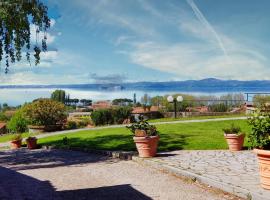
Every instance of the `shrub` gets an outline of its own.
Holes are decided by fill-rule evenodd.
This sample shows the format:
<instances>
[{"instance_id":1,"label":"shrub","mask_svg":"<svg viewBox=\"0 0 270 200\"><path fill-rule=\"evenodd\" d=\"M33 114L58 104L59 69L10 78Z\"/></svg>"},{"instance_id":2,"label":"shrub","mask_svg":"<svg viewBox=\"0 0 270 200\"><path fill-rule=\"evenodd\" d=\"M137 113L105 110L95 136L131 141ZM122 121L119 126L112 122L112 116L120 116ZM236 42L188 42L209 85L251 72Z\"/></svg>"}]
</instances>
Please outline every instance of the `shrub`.
<instances>
[{"instance_id":1,"label":"shrub","mask_svg":"<svg viewBox=\"0 0 270 200\"><path fill-rule=\"evenodd\" d=\"M252 127L252 131L251 132L248 136L249 140L250 143L253 148L265 149L270 150L270 114L268 110L267 108L265 113L264 109L263 108L262 110L257 110L251 118L249 118L249 123Z\"/></svg>"},{"instance_id":2,"label":"shrub","mask_svg":"<svg viewBox=\"0 0 270 200\"><path fill-rule=\"evenodd\" d=\"M218 104L214 104L209 106L210 111L215 112L227 112L229 108L226 104L222 103Z\"/></svg>"},{"instance_id":3,"label":"shrub","mask_svg":"<svg viewBox=\"0 0 270 200\"><path fill-rule=\"evenodd\" d=\"M114 122L118 124L122 124L124 121L126 119L130 117L132 110L132 108L130 107L120 107L116 109L113 112Z\"/></svg>"},{"instance_id":4,"label":"shrub","mask_svg":"<svg viewBox=\"0 0 270 200\"><path fill-rule=\"evenodd\" d=\"M16 112L12 117L10 121L8 122L7 127L8 130L14 133L22 133L27 131L28 122L25 117L24 114L24 107L23 107L16 111Z\"/></svg>"},{"instance_id":5,"label":"shrub","mask_svg":"<svg viewBox=\"0 0 270 200\"><path fill-rule=\"evenodd\" d=\"M66 128L69 129L76 129L77 127L77 123L74 121L68 121L66 125Z\"/></svg>"},{"instance_id":6,"label":"shrub","mask_svg":"<svg viewBox=\"0 0 270 200\"><path fill-rule=\"evenodd\" d=\"M94 111L91 115L92 120L95 125L102 125L113 124L114 122L112 111L111 109L102 109Z\"/></svg>"},{"instance_id":7,"label":"shrub","mask_svg":"<svg viewBox=\"0 0 270 200\"><path fill-rule=\"evenodd\" d=\"M7 120L8 122L8 117L2 112L0 112L0 121L6 122Z\"/></svg>"},{"instance_id":8,"label":"shrub","mask_svg":"<svg viewBox=\"0 0 270 200\"><path fill-rule=\"evenodd\" d=\"M25 115L29 121L30 125L36 125L41 126L61 124L66 118L65 110L65 106L63 103L57 102L53 100L47 99L38 99L37 101L30 103L32 104L27 104L25 107Z\"/></svg>"}]
</instances>

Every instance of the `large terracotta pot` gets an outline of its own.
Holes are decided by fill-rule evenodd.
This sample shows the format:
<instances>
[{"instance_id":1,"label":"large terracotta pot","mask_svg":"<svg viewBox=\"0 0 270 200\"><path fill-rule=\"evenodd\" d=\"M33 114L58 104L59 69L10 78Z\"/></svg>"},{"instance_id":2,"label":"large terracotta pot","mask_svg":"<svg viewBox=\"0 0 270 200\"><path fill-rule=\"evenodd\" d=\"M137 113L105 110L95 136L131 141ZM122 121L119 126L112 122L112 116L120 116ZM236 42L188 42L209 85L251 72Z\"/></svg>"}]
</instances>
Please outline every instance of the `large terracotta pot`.
<instances>
[{"instance_id":1,"label":"large terracotta pot","mask_svg":"<svg viewBox=\"0 0 270 200\"><path fill-rule=\"evenodd\" d=\"M37 147L37 138L35 137L30 137L26 139L26 141L28 149L36 149Z\"/></svg>"},{"instance_id":2,"label":"large terracotta pot","mask_svg":"<svg viewBox=\"0 0 270 200\"><path fill-rule=\"evenodd\" d=\"M244 140L245 136L245 134L238 135L234 134L224 134L224 136L227 141L229 148L230 151L240 151L243 147Z\"/></svg>"},{"instance_id":3,"label":"large terracotta pot","mask_svg":"<svg viewBox=\"0 0 270 200\"><path fill-rule=\"evenodd\" d=\"M12 149L16 149L20 148L22 143L22 139L18 140L12 140L10 143L10 148Z\"/></svg>"},{"instance_id":4,"label":"large terracotta pot","mask_svg":"<svg viewBox=\"0 0 270 200\"><path fill-rule=\"evenodd\" d=\"M254 151L257 155L259 163L259 167L260 175L261 186L265 189L270 190L270 150L266 150L254 149Z\"/></svg>"},{"instance_id":5,"label":"large terracotta pot","mask_svg":"<svg viewBox=\"0 0 270 200\"><path fill-rule=\"evenodd\" d=\"M139 157L147 158L148 157L154 157L156 155L157 149L159 138L159 136L151 136L147 137L133 137L137 149L139 154Z\"/></svg>"}]
</instances>

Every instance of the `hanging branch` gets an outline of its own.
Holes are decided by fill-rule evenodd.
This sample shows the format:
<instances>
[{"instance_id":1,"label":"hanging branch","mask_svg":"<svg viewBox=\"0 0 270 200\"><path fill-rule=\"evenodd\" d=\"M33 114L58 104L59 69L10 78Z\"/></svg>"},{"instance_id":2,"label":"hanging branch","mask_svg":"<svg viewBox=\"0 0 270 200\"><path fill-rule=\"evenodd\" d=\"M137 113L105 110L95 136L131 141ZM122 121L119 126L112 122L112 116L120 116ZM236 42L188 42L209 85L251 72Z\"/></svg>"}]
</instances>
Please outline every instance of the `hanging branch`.
<instances>
[{"instance_id":1,"label":"hanging branch","mask_svg":"<svg viewBox=\"0 0 270 200\"><path fill-rule=\"evenodd\" d=\"M22 51L25 51L26 60L30 63L30 56L31 48L30 39L31 35L30 30L30 26L31 24L35 25L36 29L37 39L40 31L44 32L44 36L41 41L41 48L39 45L37 40L33 48L34 52L35 64L36 65L40 63L40 53L47 50L47 37L46 33L50 26L50 19L49 19L46 6L38 0L1 0L0 3L0 62L5 59L5 72L8 73L10 64L21 61L22 57Z\"/></svg>"}]
</instances>

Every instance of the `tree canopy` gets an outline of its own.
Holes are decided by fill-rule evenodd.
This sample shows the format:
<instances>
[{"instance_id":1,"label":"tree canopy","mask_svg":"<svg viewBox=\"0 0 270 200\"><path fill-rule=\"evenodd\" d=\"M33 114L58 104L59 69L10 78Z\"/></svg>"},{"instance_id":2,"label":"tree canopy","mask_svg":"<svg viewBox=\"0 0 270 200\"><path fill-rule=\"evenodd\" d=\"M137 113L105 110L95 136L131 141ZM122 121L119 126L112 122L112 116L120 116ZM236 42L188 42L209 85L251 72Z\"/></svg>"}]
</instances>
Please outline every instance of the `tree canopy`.
<instances>
[{"instance_id":1,"label":"tree canopy","mask_svg":"<svg viewBox=\"0 0 270 200\"><path fill-rule=\"evenodd\" d=\"M1 0L0 3L0 63L3 59L5 62L5 72L7 73L9 69L10 63L14 63L17 61L21 61L22 57L22 52L25 53L26 59L30 64L30 57L32 51L35 61L35 65L39 64L40 60L40 53L47 50L47 31L50 27L50 20L47 11L47 7L43 3L38 0ZM31 24L35 27L36 35L36 41L32 48L31 43ZM38 40L40 32L44 32L43 37L40 43Z\"/></svg>"}]
</instances>

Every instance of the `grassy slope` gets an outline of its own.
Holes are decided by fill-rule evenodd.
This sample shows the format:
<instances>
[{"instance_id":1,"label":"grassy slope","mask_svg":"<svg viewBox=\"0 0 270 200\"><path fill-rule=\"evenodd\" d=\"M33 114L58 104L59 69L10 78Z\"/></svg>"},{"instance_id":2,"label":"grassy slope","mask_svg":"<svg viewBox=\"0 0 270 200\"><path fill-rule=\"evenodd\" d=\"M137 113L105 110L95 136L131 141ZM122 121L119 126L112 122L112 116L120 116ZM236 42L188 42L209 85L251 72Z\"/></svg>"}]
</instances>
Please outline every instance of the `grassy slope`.
<instances>
[{"instance_id":1,"label":"grassy slope","mask_svg":"<svg viewBox=\"0 0 270 200\"><path fill-rule=\"evenodd\" d=\"M7 135L0 136L0 143L7 142L11 140L14 135L15 134L5 134ZM22 136L24 138L28 137L30 134L28 133L23 133ZM31 135L33 135L32 133Z\"/></svg>"},{"instance_id":2,"label":"grassy slope","mask_svg":"<svg viewBox=\"0 0 270 200\"><path fill-rule=\"evenodd\" d=\"M161 125L157 125L161 137L159 145L159 150L162 151L172 150L189 149L197 150L202 149L227 149L227 145L223 135L222 128L227 127L233 122L238 125L242 128L243 132L250 132L250 128L248 125L246 120L239 120L235 121L229 121L211 122L199 123L179 124ZM132 139L130 132L125 128L115 128L111 129L95 130L77 132L65 135L66 134L44 138L39 140L40 145L41 144L63 146L62 138L66 136L68 137L68 142L69 146L76 147L82 147L91 149L110 150L135 150L135 146Z\"/></svg>"}]
</instances>

